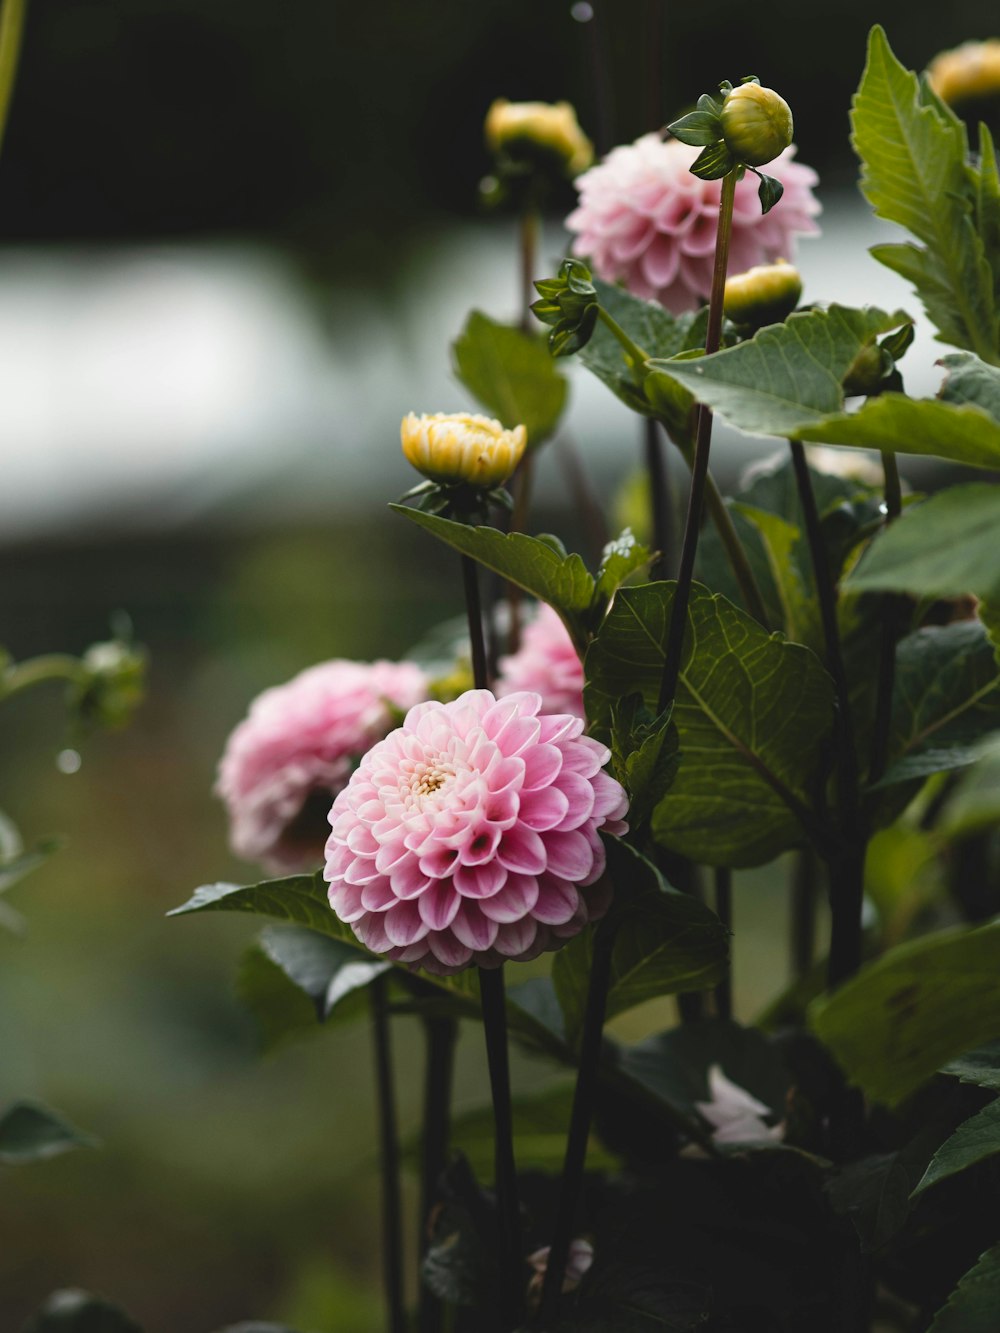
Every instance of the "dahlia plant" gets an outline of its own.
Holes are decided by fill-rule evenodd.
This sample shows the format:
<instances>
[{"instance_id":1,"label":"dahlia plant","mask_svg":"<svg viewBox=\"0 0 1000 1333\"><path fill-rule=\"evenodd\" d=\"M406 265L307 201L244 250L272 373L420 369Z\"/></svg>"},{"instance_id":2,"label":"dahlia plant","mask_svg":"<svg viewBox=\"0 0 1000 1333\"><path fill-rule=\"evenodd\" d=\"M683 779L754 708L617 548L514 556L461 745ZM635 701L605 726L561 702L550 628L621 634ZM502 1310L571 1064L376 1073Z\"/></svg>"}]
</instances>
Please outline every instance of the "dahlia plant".
<instances>
[{"instance_id":1,"label":"dahlia plant","mask_svg":"<svg viewBox=\"0 0 1000 1333\"><path fill-rule=\"evenodd\" d=\"M985 125L972 154L940 63L935 84L903 68L876 27L851 117L864 198L911 239L875 246L874 257L907 279L946 353L935 398L907 395L901 367L916 321L907 311L843 307L818 290L803 307L791 244L816 229L815 173L796 162L791 108L754 77L703 96L663 133L645 135L579 175L568 260L535 282L538 299L510 326L475 311L452 348L457 378L483 411L403 417L402 449L423 477L395 512L456 551L466 622L451 662L321 665L262 696L229 741L218 778L239 853L287 877L202 887L178 913L230 910L280 917L262 942L271 972L255 1003L268 1004L277 978L313 998L321 1021L367 994L375 1043L384 1210L387 1326L395 1333L654 1330L946 1333L995 1329L1000 1265L995 1199L1000 1148L1000 827L997 531L1000 459L1000 165ZM530 459L559 429L571 356L649 424L644 512L590 562L552 535L530 536ZM535 268L532 225L548 170L573 175L588 156L568 110L495 104L487 130L522 220L521 270ZM788 884L789 982L762 1014L734 1013L730 950L747 966L739 906L761 866ZM418 1216L403 1228L391 1045L395 1013L419 1015L428 1042ZM709 470L714 415L747 433L785 442L726 499ZM451 1114L454 1042L482 1028L491 1074L487 1114ZM509 1042L564 1071L560 1083L529 1098L510 1085ZM637 1042L605 1030L609 1018L676 996L676 1020ZM947 460L951 484L929 498L904 490L905 459L916 454ZM662 439L677 447L691 474L683 524L663 491ZM606 520L572 455L561 453L569 484L593 535ZM860 448L869 470L828 465ZM485 1132L494 1170L477 1179Z\"/></svg>"}]
</instances>

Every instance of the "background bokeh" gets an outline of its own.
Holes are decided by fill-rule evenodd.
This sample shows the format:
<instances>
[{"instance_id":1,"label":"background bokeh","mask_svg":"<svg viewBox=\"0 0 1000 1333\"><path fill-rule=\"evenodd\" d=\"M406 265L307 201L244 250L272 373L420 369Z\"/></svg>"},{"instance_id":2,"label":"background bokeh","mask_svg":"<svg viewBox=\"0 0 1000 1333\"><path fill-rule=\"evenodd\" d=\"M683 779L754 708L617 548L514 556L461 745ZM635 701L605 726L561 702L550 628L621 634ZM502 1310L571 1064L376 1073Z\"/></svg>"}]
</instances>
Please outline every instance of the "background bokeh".
<instances>
[{"instance_id":1,"label":"background bokeh","mask_svg":"<svg viewBox=\"0 0 1000 1333\"><path fill-rule=\"evenodd\" d=\"M0 638L17 658L52 648L76 651L106 634L110 613L125 608L152 657L148 701L127 733L87 739L79 773L60 773L55 756L70 742L57 689L0 709L0 805L31 839L60 830L66 846L15 894L31 925L26 940L0 937L0 1100L39 1095L94 1132L103 1146L23 1170L0 1170L0 1327L16 1330L51 1288L77 1284L115 1297L153 1333L202 1333L251 1314L283 1319L306 1333L356 1333L378 1327L377 1229L368 1047L364 1027L326 1032L262 1058L232 985L251 926L238 918L163 919L201 881L250 875L230 858L212 780L223 741L257 691L326 656L395 656L458 606L455 572L446 553L383 509L410 483L396 443L402 412L461 407L446 348L473 304L500 318L514 315L516 268L511 220L480 216L476 185L489 166L480 138L483 113L494 96L574 100L586 128L607 146L658 125L721 79L755 72L780 88L795 109L800 156L822 172L825 236L802 251L809 298L913 304L905 288L863 254L879 232L856 197L846 118L871 20L883 21L901 58L919 68L939 49L988 32L982 3L801 6L720 2L708 8L629 0L582 7L536 0L389 0L368 6L333 0L38 0L29 14L23 62L0 167ZM781 868L737 877L737 1008L747 1017L782 983ZM637 455L634 423L600 389L575 377L570 423L601 491L609 495ZM535 526L575 532L556 466L543 464ZM415 1029L400 1030L402 1119L412 1133L418 1099ZM479 1105L486 1087L476 1043L465 1043L458 1103ZM935 348L926 342L913 353L914 375L932 387ZM731 479L751 454L724 438L720 470ZM543 237L549 263L563 248L556 210ZM551 1077L541 1065L518 1064L519 1087Z\"/></svg>"}]
</instances>

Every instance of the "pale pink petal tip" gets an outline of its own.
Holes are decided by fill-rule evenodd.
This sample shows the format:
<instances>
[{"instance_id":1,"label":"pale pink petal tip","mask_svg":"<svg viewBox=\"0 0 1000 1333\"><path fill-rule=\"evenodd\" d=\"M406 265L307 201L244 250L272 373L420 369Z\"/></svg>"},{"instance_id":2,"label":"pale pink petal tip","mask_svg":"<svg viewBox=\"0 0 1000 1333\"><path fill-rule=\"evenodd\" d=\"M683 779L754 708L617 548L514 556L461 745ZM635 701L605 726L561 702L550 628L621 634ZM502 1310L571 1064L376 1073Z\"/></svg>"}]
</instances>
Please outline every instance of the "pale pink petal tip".
<instances>
[{"instance_id":1,"label":"pale pink petal tip","mask_svg":"<svg viewBox=\"0 0 1000 1333\"><path fill-rule=\"evenodd\" d=\"M609 758L606 748L583 736L580 716L544 711L540 693L519 688L498 699L487 690L469 691L451 703L426 702L408 712L403 725L370 748L332 805L325 874L332 908L370 950L442 975L474 965L494 967L509 959L524 961L557 947L604 913L610 902L599 830L625 831L625 790L600 767Z\"/></svg>"},{"instance_id":2,"label":"pale pink petal tip","mask_svg":"<svg viewBox=\"0 0 1000 1333\"><path fill-rule=\"evenodd\" d=\"M262 693L228 739L220 764L215 790L227 805L230 821L230 842L237 855L279 875L315 869L322 862L332 801L346 783L357 759L392 728L395 710L406 711L426 697L428 685L424 672L414 664L384 661L361 663L338 659L309 668L286 683ZM379 848L369 833L357 828L352 839L350 853L362 849L373 855Z\"/></svg>"},{"instance_id":3,"label":"pale pink petal tip","mask_svg":"<svg viewBox=\"0 0 1000 1333\"><path fill-rule=\"evenodd\" d=\"M600 163L576 178L580 202L565 222L573 237L572 254L589 259L598 276L609 282L621 281L634 296L657 301L676 315L697 308L709 299L721 181L700 181L688 170L700 150L651 132L630 145L616 148ZM765 216L761 215L756 178L749 172L737 186L729 266L730 273L742 272L756 265L794 258L797 237L819 234L815 219L821 210L813 190L819 178L812 169L796 161L793 144L765 169L785 186L782 200Z\"/></svg>"}]
</instances>

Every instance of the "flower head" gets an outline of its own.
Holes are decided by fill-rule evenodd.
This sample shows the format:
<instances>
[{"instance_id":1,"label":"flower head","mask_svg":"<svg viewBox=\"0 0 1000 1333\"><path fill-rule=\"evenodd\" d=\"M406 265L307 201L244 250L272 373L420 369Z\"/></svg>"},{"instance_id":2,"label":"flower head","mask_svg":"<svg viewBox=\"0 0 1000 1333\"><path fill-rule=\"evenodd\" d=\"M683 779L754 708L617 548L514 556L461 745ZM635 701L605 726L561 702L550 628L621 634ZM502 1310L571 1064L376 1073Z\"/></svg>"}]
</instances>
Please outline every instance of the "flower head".
<instances>
[{"instance_id":1,"label":"flower head","mask_svg":"<svg viewBox=\"0 0 1000 1333\"><path fill-rule=\"evenodd\" d=\"M724 307L725 315L736 323L756 328L781 321L794 310L802 294L802 282L798 271L786 261L779 259L775 264L755 266L744 273L738 273L728 278L725 285Z\"/></svg>"},{"instance_id":2,"label":"flower head","mask_svg":"<svg viewBox=\"0 0 1000 1333\"><path fill-rule=\"evenodd\" d=\"M725 144L736 161L754 167L764 165L772 161L791 145L793 134L793 118L788 104L777 92L750 80L732 89L726 94L720 117Z\"/></svg>"},{"instance_id":3,"label":"flower head","mask_svg":"<svg viewBox=\"0 0 1000 1333\"><path fill-rule=\"evenodd\" d=\"M252 704L248 715L229 737L219 767L216 792L226 803L230 818L230 842L236 854L279 874L311 869L320 863L328 829L327 816L334 797L348 781L354 761L393 726L393 709L403 711L427 696L427 680L422 670L414 664L379 661L371 664L334 660L307 669L283 685L266 690Z\"/></svg>"},{"instance_id":4,"label":"flower head","mask_svg":"<svg viewBox=\"0 0 1000 1333\"><path fill-rule=\"evenodd\" d=\"M657 300L675 314L694 309L707 300L710 290L722 182L700 180L689 171L700 150L673 139L665 142L654 132L629 145L615 148L604 160L576 180L581 201L565 223L575 235L572 248L575 255L589 257L598 275L607 281L622 281L634 295ZM795 236L818 234L815 218L821 207L812 192L818 178L812 169L794 160L794 145L778 155L768 170L785 186L781 204L763 217L755 183L749 176L737 184L729 262L731 271L744 271L756 265L794 256Z\"/></svg>"},{"instance_id":5,"label":"flower head","mask_svg":"<svg viewBox=\"0 0 1000 1333\"><path fill-rule=\"evenodd\" d=\"M586 1238L577 1238L570 1241L561 1289L562 1294L568 1294L576 1289L593 1264L594 1256L594 1245ZM535 1251L526 1258L533 1271L528 1291L529 1305L536 1307L541 1296L548 1265L551 1247L547 1246Z\"/></svg>"},{"instance_id":6,"label":"flower head","mask_svg":"<svg viewBox=\"0 0 1000 1333\"><path fill-rule=\"evenodd\" d=\"M567 713L580 718L584 718L583 695L584 676L582 663L565 626L556 612L548 604L541 604L532 620L524 627L518 652L500 658L496 692L499 697L522 691L534 691L542 697L544 712Z\"/></svg>"},{"instance_id":7,"label":"flower head","mask_svg":"<svg viewBox=\"0 0 1000 1333\"><path fill-rule=\"evenodd\" d=\"M967 42L952 50L943 52L935 57L928 68L927 75L933 91L946 103L955 104L974 99L1000 95L1000 38L979 42Z\"/></svg>"},{"instance_id":8,"label":"flower head","mask_svg":"<svg viewBox=\"0 0 1000 1333\"><path fill-rule=\"evenodd\" d=\"M411 709L401 726L369 751L332 807L325 873L332 909L373 952L441 974L455 973L474 963L490 967L509 959L527 960L573 936L607 909L608 893L600 883L606 858L598 832L623 833L627 799L621 785L601 770L610 755L606 748L583 734L583 721L565 714L541 715L542 698L534 693L513 694L499 701L487 690L470 690L451 703L426 702Z\"/></svg>"},{"instance_id":9,"label":"flower head","mask_svg":"<svg viewBox=\"0 0 1000 1333\"><path fill-rule=\"evenodd\" d=\"M769 1127L762 1118L770 1114L770 1109L745 1090L727 1078L719 1064L713 1064L708 1071L710 1102L695 1102L696 1109L713 1127L712 1137L715 1143L726 1144L782 1141L785 1130L784 1123Z\"/></svg>"},{"instance_id":10,"label":"flower head","mask_svg":"<svg viewBox=\"0 0 1000 1333\"><path fill-rule=\"evenodd\" d=\"M503 484L511 475L523 456L527 439L525 426L519 425L512 430L505 430L498 421L479 414L458 413L415 416L411 411L402 421L401 430L402 450L408 461L430 481L446 484L460 484L487 490Z\"/></svg>"},{"instance_id":11,"label":"flower head","mask_svg":"<svg viewBox=\"0 0 1000 1333\"><path fill-rule=\"evenodd\" d=\"M487 145L494 153L504 153L515 159L537 155L538 150L555 158L566 175L574 175L588 167L593 159L593 145L581 129L573 106L565 101L553 104L538 102L513 103L505 99L497 99L491 105L486 116L484 128Z\"/></svg>"}]
</instances>

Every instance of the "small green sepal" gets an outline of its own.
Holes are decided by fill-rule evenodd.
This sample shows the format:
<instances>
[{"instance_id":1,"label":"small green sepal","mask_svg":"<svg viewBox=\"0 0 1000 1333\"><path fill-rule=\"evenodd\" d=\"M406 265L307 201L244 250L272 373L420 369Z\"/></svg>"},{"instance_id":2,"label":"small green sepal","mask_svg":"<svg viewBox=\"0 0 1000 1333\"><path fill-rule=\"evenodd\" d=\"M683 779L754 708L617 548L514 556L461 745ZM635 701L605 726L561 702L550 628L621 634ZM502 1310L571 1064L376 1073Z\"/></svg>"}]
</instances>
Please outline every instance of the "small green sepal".
<instances>
[{"instance_id":1,"label":"small green sepal","mask_svg":"<svg viewBox=\"0 0 1000 1333\"><path fill-rule=\"evenodd\" d=\"M782 198L784 191L782 183L777 179L750 168L759 179L758 195L762 211L762 215L766 215Z\"/></svg>"},{"instance_id":2,"label":"small green sepal","mask_svg":"<svg viewBox=\"0 0 1000 1333\"><path fill-rule=\"evenodd\" d=\"M598 297L588 267L579 261L568 259L561 263L557 278L540 280L534 284L541 298L532 304L531 309L537 318L552 329L549 338L549 349L553 356L567 356L579 350L591 339L598 316Z\"/></svg>"},{"instance_id":3,"label":"small green sepal","mask_svg":"<svg viewBox=\"0 0 1000 1333\"><path fill-rule=\"evenodd\" d=\"M674 137L687 145L705 147L714 144L722 138L722 128L720 115L713 101L711 110L697 110L669 124L667 128Z\"/></svg>"},{"instance_id":4,"label":"small green sepal","mask_svg":"<svg viewBox=\"0 0 1000 1333\"><path fill-rule=\"evenodd\" d=\"M722 139L706 146L690 168L691 173L703 180L711 180L722 179L735 169L738 164Z\"/></svg>"}]
</instances>

